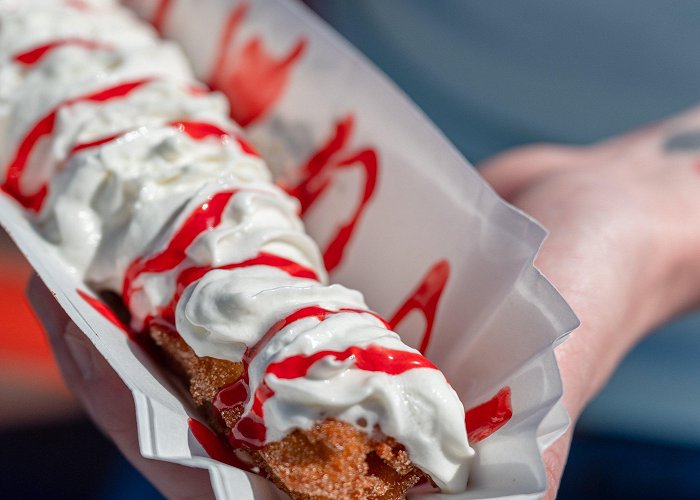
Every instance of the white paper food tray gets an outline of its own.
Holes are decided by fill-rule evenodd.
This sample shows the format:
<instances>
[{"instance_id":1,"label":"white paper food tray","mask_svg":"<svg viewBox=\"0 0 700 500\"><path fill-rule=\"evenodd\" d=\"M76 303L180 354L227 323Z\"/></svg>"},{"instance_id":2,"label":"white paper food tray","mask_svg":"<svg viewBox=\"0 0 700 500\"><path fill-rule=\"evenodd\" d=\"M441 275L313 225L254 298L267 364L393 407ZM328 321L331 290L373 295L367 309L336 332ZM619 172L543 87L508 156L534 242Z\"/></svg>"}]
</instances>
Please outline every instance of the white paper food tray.
<instances>
[{"instance_id":1,"label":"white paper food tray","mask_svg":"<svg viewBox=\"0 0 700 500\"><path fill-rule=\"evenodd\" d=\"M467 492L450 498L533 498L541 496L547 484L540 452L565 431L569 421L559 401L563 389L552 348L579 323L568 306L532 263L546 233L535 221L500 200L449 142L405 96L358 53L299 3L281 0L228 1L146 0L124 2L158 25L164 35L181 43L201 79L213 81L234 99L234 111L246 125L248 136L280 177L299 184L305 165L328 184L304 214L308 230L327 251L332 280L363 291L370 306L385 318L403 317L396 327L410 346L423 347L427 356L441 368L468 410L488 400L505 387L510 389L512 418L490 437L473 444L476 451ZM266 480L211 459L190 432L188 417L202 419L170 377L118 328L84 299L93 293L74 278L48 243L40 238L13 199L0 194L0 221L69 315L123 379L134 395L140 448L143 456L209 470L214 493L220 498L265 498L279 494ZM254 89L262 82L272 85L252 100L246 85ZM346 226L345 236L337 237L338 228ZM432 322L432 336L425 336Z\"/></svg>"}]
</instances>

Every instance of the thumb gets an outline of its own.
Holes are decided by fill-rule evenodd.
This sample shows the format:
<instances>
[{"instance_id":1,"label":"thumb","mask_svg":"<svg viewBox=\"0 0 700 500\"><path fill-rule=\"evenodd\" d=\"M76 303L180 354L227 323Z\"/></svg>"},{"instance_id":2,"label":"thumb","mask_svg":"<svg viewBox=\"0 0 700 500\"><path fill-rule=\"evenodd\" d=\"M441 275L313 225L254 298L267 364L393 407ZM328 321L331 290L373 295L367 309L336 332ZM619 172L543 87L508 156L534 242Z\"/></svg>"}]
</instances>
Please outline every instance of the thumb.
<instances>
[{"instance_id":1,"label":"thumb","mask_svg":"<svg viewBox=\"0 0 700 500\"><path fill-rule=\"evenodd\" d=\"M214 497L207 469L194 468L158 460L144 458L140 453L133 395L118 375L91 342L69 318L40 279L35 274L28 285L28 295L37 315L43 323L49 338L56 359L67 385L79 399L94 422L113 441L128 460L168 498L204 499Z\"/></svg>"}]
</instances>

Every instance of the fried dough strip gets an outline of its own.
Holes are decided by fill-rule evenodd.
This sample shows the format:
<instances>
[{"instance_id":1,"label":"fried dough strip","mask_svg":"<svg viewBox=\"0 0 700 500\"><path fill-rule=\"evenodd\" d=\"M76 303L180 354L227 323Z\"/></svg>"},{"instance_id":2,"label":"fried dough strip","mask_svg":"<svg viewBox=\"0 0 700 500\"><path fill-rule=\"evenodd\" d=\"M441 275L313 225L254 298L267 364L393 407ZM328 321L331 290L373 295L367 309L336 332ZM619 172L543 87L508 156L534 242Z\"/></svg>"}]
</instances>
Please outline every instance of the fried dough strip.
<instances>
[{"instance_id":1,"label":"fried dough strip","mask_svg":"<svg viewBox=\"0 0 700 500\"><path fill-rule=\"evenodd\" d=\"M248 450L257 464L275 484L295 499L378 499L387 500L405 498L406 491L421 480L429 480L428 476L412 464L405 449L393 439L382 435L370 436L345 422L328 419L307 430L296 430L279 441L268 443L259 450ZM215 395L223 386L236 382L243 374L243 364L207 357L198 357L182 339L166 330L153 326L150 330L150 336L188 386L193 400L205 413L210 424L224 440L241 415L241 411L225 410L220 417L211 405Z\"/></svg>"}]
</instances>

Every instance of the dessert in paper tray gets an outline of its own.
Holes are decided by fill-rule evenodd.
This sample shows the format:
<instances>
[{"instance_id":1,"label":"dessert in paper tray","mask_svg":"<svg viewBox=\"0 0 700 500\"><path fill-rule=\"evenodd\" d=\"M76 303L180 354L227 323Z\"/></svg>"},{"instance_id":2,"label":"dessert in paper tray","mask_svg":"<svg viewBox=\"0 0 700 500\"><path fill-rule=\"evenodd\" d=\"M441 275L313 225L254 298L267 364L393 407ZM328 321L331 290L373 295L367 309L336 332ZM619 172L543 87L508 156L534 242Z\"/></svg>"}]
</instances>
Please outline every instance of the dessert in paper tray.
<instances>
[{"instance_id":1,"label":"dessert in paper tray","mask_svg":"<svg viewBox=\"0 0 700 500\"><path fill-rule=\"evenodd\" d=\"M546 485L540 451L566 428L567 419L558 403L561 386L552 347L577 322L565 303L531 264L545 231L498 199L421 114L379 74L302 7L292 2L157 1L129 3L164 35L181 43L203 83L197 80L180 49L112 1L0 1L0 158L2 162L1 221L62 305L133 392L143 455L210 470L214 493L220 497L270 494L256 474L264 476L292 498L396 498L439 495L472 498L540 495ZM179 382L190 390L185 398L172 386Z\"/></svg>"}]
</instances>

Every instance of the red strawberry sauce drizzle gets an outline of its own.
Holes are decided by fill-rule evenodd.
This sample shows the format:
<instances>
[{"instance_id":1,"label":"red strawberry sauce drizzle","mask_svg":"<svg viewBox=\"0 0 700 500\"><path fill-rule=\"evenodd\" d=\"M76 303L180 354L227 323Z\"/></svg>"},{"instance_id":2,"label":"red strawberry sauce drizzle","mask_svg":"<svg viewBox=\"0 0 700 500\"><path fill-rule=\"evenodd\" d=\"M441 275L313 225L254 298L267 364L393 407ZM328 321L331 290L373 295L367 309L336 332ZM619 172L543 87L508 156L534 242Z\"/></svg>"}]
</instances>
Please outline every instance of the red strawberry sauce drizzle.
<instances>
[{"instance_id":1,"label":"red strawberry sauce drizzle","mask_svg":"<svg viewBox=\"0 0 700 500\"><path fill-rule=\"evenodd\" d=\"M231 190L217 193L204 202L187 218L179 229L173 236L168 245L162 252L147 258L139 258L132 262L126 270L123 287L123 299L126 306L130 308L131 298L134 291L133 282L142 274L163 272L174 268L186 259L186 250L195 239L202 233L219 225L224 209L236 191Z\"/></svg>"},{"instance_id":2,"label":"red strawberry sauce drizzle","mask_svg":"<svg viewBox=\"0 0 700 500\"><path fill-rule=\"evenodd\" d=\"M43 184L33 195L26 195L20 192L19 187L20 180L31 152L38 141L37 138L20 160L15 160L8 170L7 179L1 188L10 194L27 208L36 212L40 211L48 192L48 184ZM207 122L182 120L171 122L167 124L195 140L202 140L212 138L218 138L223 142L234 139L238 144L243 152L254 156L259 156L255 149L240 136L231 132L226 131L215 125ZM127 131L125 131L88 142L75 144L68 153L59 169L75 155L82 151L110 143L122 137ZM49 115L52 122L50 128L44 135L49 135L53 130L53 121L55 121L55 112ZM60 107L72 104L83 99L78 98L63 103L57 107L56 112ZM37 129L36 125L30 135ZM38 123L44 122L48 116ZM120 97L120 95L115 95L111 97Z\"/></svg>"},{"instance_id":3,"label":"red strawberry sauce drizzle","mask_svg":"<svg viewBox=\"0 0 700 500\"><path fill-rule=\"evenodd\" d=\"M404 351L393 351L370 345L365 349L352 347L344 351L321 351L308 356L298 355L270 365L265 373L275 375L281 379L290 379L304 376L312 365L323 357L332 356L341 362L355 355L356 368L371 371L384 371L391 374L399 374L413 368L436 368L427 358ZM249 398L249 386L247 368L255 354L278 332L295 321L309 317L316 317L322 320L330 315L342 312L372 313L368 311L352 310L329 311L313 305L297 311L273 325L255 346L247 351L244 360L245 372L241 379L220 389L214 398L213 405L219 412L245 405ZM512 418L511 389L505 386L491 399L465 412L465 421L469 442L473 444L485 439L505 425ZM236 447L245 446L256 450L264 444L266 431L263 421L263 405L274 393L264 381L255 393L256 399L250 414L239 421L229 439L231 446ZM190 430L211 458L249 471L250 465L242 461L229 449L225 447L219 437L198 421L190 419ZM143 345L140 337L136 335L100 300L78 289L78 295L108 320L147 350L148 346Z\"/></svg>"},{"instance_id":4,"label":"red strawberry sauce drizzle","mask_svg":"<svg viewBox=\"0 0 700 500\"><path fill-rule=\"evenodd\" d=\"M90 39L74 38L66 38L64 39L54 40L43 44L15 55L13 58L14 61L27 67L29 67L40 62L41 60L55 49L62 47L69 46L81 47L87 50L112 50L111 46Z\"/></svg>"},{"instance_id":5,"label":"red strawberry sauce drizzle","mask_svg":"<svg viewBox=\"0 0 700 500\"><path fill-rule=\"evenodd\" d=\"M176 280L176 287L175 292L170 302L159 310L156 314L145 319L145 325L156 324L175 332L175 310L178 302L185 288L202 277L211 270L226 270L261 265L275 267L294 277L318 280L316 273L312 270L290 260L261 251L257 256L244 261L215 267L209 266L199 266L187 268L180 272Z\"/></svg>"},{"instance_id":6,"label":"red strawberry sauce drizzle","mask_svg":"<svg viewBox=\"0 0 700 500\"><path fill-rule=\"evenodd\" d=\"M342 361L353 358L356 369L397 375L414 368L436 368L427 358L411 352L387 349L371 345L364 348L353 346L343 351L322 351L308 355L297 355L269 365L264 373L283 379L303 378L315 363L327 357ZM67 100L60 104L34 126L20 143L15 157L8 167L5 183L1 187L31 211L39 211L49 188L44 184L35 194L25 195L19 189L20 179L32 151L40 139L52 133L57 115L61 108L81 102L100 102L126 96L151 80L144 79L120 84L103 90ZM172 269L184 261L186 249L199 234L220 224L222 210L236 191L229 191L216 194L192 214L164 251L146 260L139 259L130 266L125 279L124 298L127 305L133 292L131 282L144 272L161 272ZM506 387L490 400L466 412L465 421L470 441L477 442L487 437L504 425L511 417L510 388ZM330 269L337 265L363 208L373 193L376 180L376 157L372 150L365 150L338 161L334 167L340 168L359 163L366 169L367 180L360 207L345 226L341 228L324 256ZM235 447L243 445L254 449L264 445L265 439L263 404L274 394L264 379L255 392L251 411L238 422L230 436L230 442ZM332 311L312 306L294 312L271 327L259 342L247 351L244 363L247 367L255 355L277 332L295 321L308 317L315 317L322 321L331 315L343 312L372 313L368 311L348 309ZM190 430L212 458L245 469L250 467L224 447L214 433L198 421L189 419ZM110 50L109 46L88 40L69 38L47 43L16 55L13 60L26 66L35 65L56 48L73 45L90 50ZM426 330L420 350L424 352L430 337L434 313L440 293L432 294L423 301L424 291L421 287L397 312L392 320L394 326L411 310L417 308L426 313ZM313 271L281 257L262 252L253 259L221 266L215 269L230 269L255 265L267 265L281 268L293 276L318 279ZM254 149L240 138L210 123L181 121L169 124L196 140L217 136L224 140L234 137L246 153L257 155ZM175 306L184 289L213 268L202 266L184 269L177 277L176 292L171 302L148 322L161 319L173 325ZM215 398L214 405L219 411L245 405L249 397L247 374L237 382L221 389ZM328 185L328 179L309 192L309 187L324 168L313 169L315 161L311 161L304 182L290 191L301 200L304 212ZM121 329L133 335L103 302L79 290L79 295L94 308ZM328 166L331 155L339 150L345 142L348 130L341 126L337 135L324 151L319 152L324 167ZM123 133L76 145L69 151L68 158L85 149L99 146L118 139ZM432 279L423 282L430 284L438 283L441 292L450 269L437 266L429 273ZM159 10L159 25L169 2L162 0ZM388 324L377 316L388 329Z\"/></svg>"},{"instance_id":7,"label":"red strawberry sauce drizzle","mask_svg":"<svg viewBox=\"0 0 700 500\"><path fill-rule=\"evenodd\" d=\"M471 443L479 442L494 433L504 425L511 419L513 412L511 404L511 388L507 386L500 390L493 398L477 406L472 408L465 413L465 423L468 433L468 438Z\"/></svg>"},{"instance_id":8,"label":"red strawberry sauce drizzle","mask_svg":"<svg viewBox=\"0 0 700 500\"><path fill-rule=\"evenodd\" d=\"M208 138L217 137L223 142L230 140L235 140L238 144L244 153L255 156L260 156L256 150L246 141L239 135L222 129L216 125L207 122L197 121L177 121L169 124L176 128L181 132L196 140L203 140ZM190 92L195 94L198 92L190 89Z\"/></svg>"},{"instance_id":9,"label":"red strawberry sauce drizzle","mask_svg":"<svg viewBox=\"0 0 700 500\"><path fill-rule=\"evenodd\" d=\"M103 102L128 96L131 92L154 80L148 78L130 82L122 83L99 91L68 99L60 103L34 125L25 136L17 148L16 154L7 168L6 178L0 189L9 194L27 209L34 212L39 212L48 193L48 185L44 184L35 192L31 194L23 193L20 188L21 179L31 155L41 139L53 133L57 116L61 109L82 102ZM67 46L78 46L90 50L111 50L110 46L89 39L73 38L65 38L51 41L13 56L14 61L27 67L35 65L55 49ZM179 121L169 124L196 140L217 136L224 140L235 139L245 153L258 156L254 148L237 134L230 133L211 123L192 121ZM80 151L105 144L119 138L123 133L76 145L71 149L65 161ZM187 88L194 95L209 92L197 86Z\"/></svg>"},{"instance_id":10,"label":"red strawberry sauce drizzle","mask_svg":"<svg viewBox=\"0 0 700 500\"><path fill-rule=\"evenodd\" d=\"M364 371L381 372L391 375L399 375L411 369L422 368L437 369L427 358L419 354L407 351L388 349L373 345L363 347L352 346L342 351L333 351L329 350L316 352L311 355L299 355L291 356L279 362L272 363L266 368L265 376L273 375L280 379L294 379L304 377L315 363L324 358L332 358L338 361L344 361L352 357L356 368ZM260 385L255 391L252 409L238 421L229 438L232 447L246 446L253 449L258 449L265 444L266 432L263 409L264 402L275 394L264 378ZM238 397L244 393L245 382L236 390ZM221 402L222 398L217 398L216 403Z\"/></svg>"},{"instance_id":11,"label":"red strawberry sauce drizzle","mask_svg":"<svg viewBox=\"0 0 700 500\"><path fill-rule=\"evenodd\" d=\"M231 190L214 194L191 213L163 251L146 259L137 259L127 268L123 290L124 301L128 306L134 291L133 282L140 274L163 272L174 269L186 260L186 250L200 234L219 225L225 208L237 190ZM268 366L267 373L288 379L303 377L311 366L323 357L332 356L341 361L354 356L356 368L369 371L380 371L395 375L413 368L436 368L433 364L421 355L415 353L370 346L366 348L352 347L344 351L322 351L309 356L294 356ZM215 397L214 405L219 411L245 404L248 398L248 385L247 368L254 357L275 334L293 322L309 317L315 317L322 321L331 315L345 312L373 314L387 329L388 324L376 314L365 310L343 308L334 312L317 306L310 306L296 311L274 324L256 344L247 350L243 360L246 374L241 380L222 389ZM274 394L264 381L256 391L252 412L239 421L231 436L238 432L243 436L238 444L245 444L252 448L264 444L265 432L262 409L264 401ZM206 266L186 268L178 275L175 293L170 303L152 317L146 319L146 324L165 322L175 335L174 310L184 289L213 268ZM255 265L270 265L284 270L292 276L317 279L313 271L281 257L262 252L252 259L219 267L219 269L230 269ZM236 438L232 437L232 445L237 446Z\"/></svg>"},{"instance_id":12,"label":"red strawberry sauce drizzle","mask_svg":"<svg viewBox=\"0 0 700 500\"><path fill-rule=\"evenodd\" d=\"M245 352L242 361L244 368L244 373L241 379L220 389L215 396L213 403L214 408L220 412L245 406L250 398L249 387L248 368L253 359L278 332L295 322L302 319L314 317L322 321L332 315L340 313L362 313L371 314L387 327L387 323L375 313L365 310L345 308L333 311L316 306L308 306L294 312L272 325L259 341ZM229 437L230 442L233 447L247 446L254 449L261 447L265 441L266 430L264 425L263 408L264 401L275 394L265 382L264 375L263 380L255 393L253 407L250 413L239 420ZM294 378L303 377L311 366L322 357L338 354L343 360L349 357L341 353L330 351L322 351L309 357L310 362L304 371L295 377L288 375L299 372L299 367L304 363L303 356L293 356L281 362L272 364L267 368L266 376L271 368L275 370L274 374L281 378ZM285 371L284 363L290 363L290 367ZM394 351L402 354L412 354L402 351ZM431 363L421 356L420 358L426 362Z\"/></svg>"},{"instance_id":13,"label":"red strawberry sauce drizzle","mask_svg":"<svg viewBox=\"0 0 700 500\"><path fill-rule=\"evenodd\" d=\"M217 434L204 424L194 418L188 418L188 425L193 437L197 440L208 455L213 459L226 464L245 470L253 472L253 465L242 460L228 447L224 444Z\"/></svg>"},{"instance_id":14,"label":"red strawberry sauce drizzle","mask_svg":"<svg viewBox=\"0 0 700 500\"><path fill-rule=\"evenodd\" d=\"M131 339L132 335L132 332L103 301L90 295L83 290L77 289L76 292L85 302L92 306L94 310L100 314L121 330L125 332Z\"/></svg>"},{"instance_id":15,"label":"red strawberry sauce drizzle","mask_svg":"<svg viewBox=\"0 0 700 500\"><path fill-rule=\"evenodd\" d=\"M207 122L186 120L169 122L167 125L176 129L180 132L195 140L202 140L212 138L218 138L222 143L234 139L245 153L254 156L260 156L255 149L241 137L231 132L227 132L216 125ZM79 143L73 146L69 152L64 162L66 162L79 152L84 150L103 145L116 140L125 135L128 131L123 131L116 134L108 136L84 143ZM195 86L188 89L192 94L197 94L198 90Z\"/></svg>"},{"instance_id":16,"label":"red strawberry sauce drizzle","mask_svg":"<svg viewBox=\"0 0 700 500\"><path fill-rule=\"evenodd\" d=\"M229 190L214 194L193 211L186 219L170 240L166 248L156 255L146 258L139 258L132 262L126 271L123 287L123 301L129 307L133 293L139 289L134 287L134 281L143 274L164 272L172 270L185 261L187 249L199 235L218 226L221 222L224 211L229 202L239 190ZM174 311L178 300L185 288L211 270L216 269L232 269L260 265L276 267L293 276L301 278L319 279L314 271L288 259L264 252L260 252L254 257L241 262L228 264L217 267L207 266L192 266L181 271L176 279L176 290L171 302L159 311L157 315L146 320L146 324L159 320L174 325Z\"/></svg>"},{"instance_id":17,"label":"red strawberry sauce drizzle","mask_svg":"<svg viewBox=\"0 0 700 500\"><path fill-rule=\"evenodd\" d=\"M398 375L414 368L437 369L434 364L422 355L406 351L388 349L373 345L363 347L352 346L342 351L321 351L308 355L296 355L268 365L258 388L253 395L253 403L249 412L239 420L229 435L229 443L234 449L242 446L252 449L259 449L265 444L264 403L275 394L266 381L267 375L273 375L280 379L292 379L304 377L315 363L326 357L342 362L352 357L357 369ZM217 225L227 202L235 195L235 190L216 194L192 213L165 250L140 264L138 260L129 268L137 275L149 267L142 263L150 263L161 272L175 267L185 259L185 250L200 233ZM243 358L244 374L241 379L220 389L214 398L213 405L219 412L245 406L250 398L248 367L260 350L280 331L291 324L304 318L315 317L321 321L337 313L362 313L374 315L387 328L391 328L387 322L371 311L352 309L329 310L316 306L309 306L296 311L274 324L256 344L247 350ZM487 438L508 422L512 416L509 387L505 387L490 400L465 412L465 424L470 442L475 443ZM195 437L212 458L248 470L250 466L224 447L212 432L201 423L190 420L190 427ZM212 268L205 266L185 268L178 276L175 295L169 304L146 322L165 321L171 325L174 335L174 310L179 298L186 287L206 274ZM241 262L220 267L226 269L256 265L269 265L283 269L293 276L315 279L314 272L282 257L261 252L257 257ZM92 299L91 304L105 315L106 306L98 307ZM440 261L435 267L443 276L444 266ZM439 282L443 288L445 279L426 280ZM423 309L431 309L423 301L419 301ZM431 294L436 306L439 295ZM393 321L401 321L398 312Z\"/></svg>"},{"instance_id":18,"label":"red strawberry sauce drizzle","mask_svg":"<svg viewBox=\"0 0 700 500\"><path fill-rule=\"evenodd\" d=\"M435 365L422 355L408 351L389 349L373 345L363 347L352 346L342 351L321 351L308 355L295 355L270 364L266 369L263 379L253 395L253 402L251 410L239 420L229 436L230 443L234 447L246 446L252 449L258 449L264 445L266 436L263 407L265 401L275 394L266 382L267 375L274 375L280 379L292 379L304 377L312 366L323 358L331 357L341 362L352 357L356 368L361 370L398 375L413 368L427 368L436 369ZM388 324L380 317L374 313L366 310L344 308L334 311L315 306L309 306L296 311L274 324L256 344L247 350L243 357L244 371L245 375L238 381L223 387L215 396L213 405L219 412L244 406L250 399L248 374L248 367L253 359L272 338L280 331L291 324L302 319L314 317L322 321L335 314L344 313L372 314L388 329Z\"/></svg>"},{"instance_id":19,"label":"red strawberry sauce drizzle","mask_svg":"<svg viewBox=\"0 0 700 500\"><path fill-rule=\"evenodd\" d=\"M12 196L27 209L34 212L38 212L48 191L47 185L42 186L37 192L27 195L20 190L20 181L30 156L40 139L53 133L58 113L62 108L83 102L103 102L127 96L132 92L152 81L152 79L141 79L115 85L99 91L68 99L58 105L32 127L21 141L12 160L7 168L6 179L0 188Z\"/></svg>"},{"instance_id":20,"label":"red strawberry sauce drizzle","mask_svg":"<svg viewBox=\"0 0 700 500\"><path fill-rule=\"evenodd\" d=\"M425 275L417 287L399 308L389 322L393 331L409 313L414 310L420 311L425 320L425 326L420 345L417 349L423 354L425 354L430 340L437 311L438 302L445 287L448 279L450 270L448 261L443 259L434 264L431 268Z\"/></svg>"},{"instance_id":21,"label":"red strawberry sauce drizzle","mask_svg":"<svg viewBox=\"0 0 700 500\"><path fill-rule=\"evenodd\" d=\"M235 39L251 5L245 1L232 7L227 16L218 40L209 80L211 87L224 93L229 98L232 119L244 127L264 117L280 98L288 86L292 71L298 64L306 49L309 41L301 36L287 53L278 57L269 52L262 36L256 34L244 41ZM155 29L162 35L173 6L172 0L157 0L151 14L151 22Z\"/></svg>"},{"instance_id":22,"label":"red strawberry sauce drizzle","mask_svg":"<svg viewBox=\"0 0 700 500\"><path fill-rule=\"evenodd\" d=\"M364 347L352 346L342 351L321 351L308 355L295 355L269 365L266 369L261 382L253 396L253 403L249 412L238 421L229 435L229 442L233 448L244 446L251 449L260 449L266 443L266 428L264 424L264 403L275 394L266 382L267 375L274 375L279 379L292 379L304 377L315 363L324 358L330 357L338 361L344 361L353 356L355 368L366 371L383 372L392 375L399 375L411 369L420 368L438 369L435 365L422 355L407 351L387 349L379 346L371 345ZM239 380L220 389L214 398L213 406L219 412L246 406L250 399L248 368L253 359L274 335L287 326L298 320L310 317L315 317L322 321L334 314L348 312L373 314L389 328L388 324L380 317L368 311L348 309L330 311L316 306L312 306L296 311L273 325L255 346L247 350L243 358L244 376ZM465 412L465 423L470 443L474 444L490 436L510 420L513 412L510 399L511 391L509 387L504 387L492 399Z\"/></svg>"}]
</instances>

